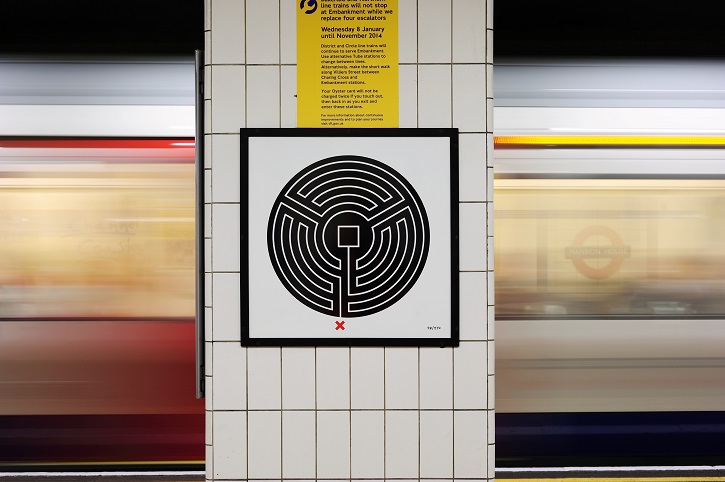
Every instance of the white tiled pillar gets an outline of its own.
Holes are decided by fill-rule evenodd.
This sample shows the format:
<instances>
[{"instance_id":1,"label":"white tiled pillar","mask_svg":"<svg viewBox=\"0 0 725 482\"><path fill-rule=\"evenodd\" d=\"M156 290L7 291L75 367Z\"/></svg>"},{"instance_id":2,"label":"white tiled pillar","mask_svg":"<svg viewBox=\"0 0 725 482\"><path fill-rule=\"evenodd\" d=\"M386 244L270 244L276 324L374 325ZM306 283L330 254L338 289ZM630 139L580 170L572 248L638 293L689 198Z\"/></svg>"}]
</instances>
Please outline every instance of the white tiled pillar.
<instances>
[{"instance_id":1,"label":"white tiled pillar","mask_svg":"<svg viewBox=\"0 0 725 482\"><path fill-rule=\"evenodd\" d=\"M460 348L243 348L240 343L240 188L239 129L243 127L296 127L296 44L295 17L298 0L205 0L205 71L206 287L206 336L207 480L387 480L492 480L494 476L493 226L492 43L492 0L399 0L400 127L458 127L460 132Z\"/></svg>"}]
</instances>

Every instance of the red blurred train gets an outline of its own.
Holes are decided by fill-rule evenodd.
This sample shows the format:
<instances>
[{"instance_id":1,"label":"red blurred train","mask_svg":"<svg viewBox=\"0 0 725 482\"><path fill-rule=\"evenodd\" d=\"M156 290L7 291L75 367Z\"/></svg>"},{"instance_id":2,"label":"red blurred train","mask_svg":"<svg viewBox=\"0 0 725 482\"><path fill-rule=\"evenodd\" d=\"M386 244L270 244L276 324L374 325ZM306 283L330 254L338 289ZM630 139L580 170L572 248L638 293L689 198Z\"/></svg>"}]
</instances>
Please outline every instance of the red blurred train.
<instances>
[{"instance_id":1,"label":"red blurred train","mask_svg":"<svg viewBox=\"0 0 725 482\"><path fill-rule=\"evenodd\" d=\"M194 97L194 59L171 59L140 61L45 60L0 60L0 188L0 470L101 467L202 468L204 461L204 401L196 398L195 321L196 291Z\"/></svg>"}]
</instances>

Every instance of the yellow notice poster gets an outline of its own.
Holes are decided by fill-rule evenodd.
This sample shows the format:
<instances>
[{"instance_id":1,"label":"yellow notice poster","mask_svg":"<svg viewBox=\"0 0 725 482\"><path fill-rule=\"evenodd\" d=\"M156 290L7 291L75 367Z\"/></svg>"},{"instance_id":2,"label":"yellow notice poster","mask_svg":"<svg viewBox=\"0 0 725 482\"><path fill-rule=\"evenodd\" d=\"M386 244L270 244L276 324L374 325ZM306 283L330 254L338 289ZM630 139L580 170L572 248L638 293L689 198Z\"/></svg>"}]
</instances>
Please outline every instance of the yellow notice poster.
<instances>
[{"instance_id":1,"label":"yellow notice poster","mask_svg":"<svg viewBox=\"0 0 725 482\"><path fill-rule=\"evenodd\" d=\"M297 17L297 79L298 127L398 127L399 119L398 43L398 0L372 1L342 0L299 0Z\"/></svg>"}]
</instances>

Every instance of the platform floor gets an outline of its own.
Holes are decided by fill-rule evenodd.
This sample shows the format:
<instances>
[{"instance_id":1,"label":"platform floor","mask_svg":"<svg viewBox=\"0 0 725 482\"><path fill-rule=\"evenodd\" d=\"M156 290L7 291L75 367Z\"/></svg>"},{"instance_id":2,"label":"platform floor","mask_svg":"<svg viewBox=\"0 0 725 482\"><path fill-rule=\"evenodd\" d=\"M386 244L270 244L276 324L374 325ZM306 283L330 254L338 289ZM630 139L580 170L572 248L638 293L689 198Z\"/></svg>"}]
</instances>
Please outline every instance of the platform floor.
<instances>
[{"instance_id":1,"label":"platform floor","mask_svg":"<svg viewBox=\"0 0 725 482\"><path fill-rule=\"evenodd\" d=\"M156 472L152 473L144 472L30 472L4 473L0 472L0 482L201 482L205 481L205 472L200 471L198 472L184 472L170 473Z\"/></svg>"},{"instance_id":2,"label":"platform floor","mask_svg":"<svg viewBox=\"0 0 725 482\"><path fill-rule=\"evenodd\" d=\"M564 468L542 469L496 469L496 479L500 481L513 482L531 482L535 481L546 482L725 482L725 467L631 468L623 467L611 468L584 468L568 469ZM205 472L154 473L142 472L19 472L0 472L0 482L205 482Z\"/></svg>"},{"instance_id":3,"label":"platform floor","mask_svg":"<svg viewBox=\"0 0 725 482\"><path fill-rule=\"evenodd\" d=\"M554 482L564 481L569 482L592 482L596 481L609 482L715 482L720 481L725 482L725 467L707 466L700 466L696 467L603 467L551 468L510 469L500 468L495 471L497 480L509 482L529 482L533 481Z\"/></svg>"}]
</instances>

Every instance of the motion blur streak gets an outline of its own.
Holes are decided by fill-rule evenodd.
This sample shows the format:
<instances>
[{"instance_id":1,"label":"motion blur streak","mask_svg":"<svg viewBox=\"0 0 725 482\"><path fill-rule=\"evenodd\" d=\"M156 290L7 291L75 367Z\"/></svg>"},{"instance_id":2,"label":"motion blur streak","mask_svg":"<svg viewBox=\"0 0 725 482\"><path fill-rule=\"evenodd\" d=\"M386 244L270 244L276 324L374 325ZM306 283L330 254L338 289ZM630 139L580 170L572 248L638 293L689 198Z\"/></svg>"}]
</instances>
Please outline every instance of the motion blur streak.
<instances>
[{"instance_id":1,"label":"motion blur streak","mask_svg":"<svg viewBox=\"0 0 725 482\"><path fill-rule=\"evenodd\" d=\"M495 68L495 173L494 192L495 254L497 466L668 465L723 464L725 437L725 239L725 155L722 129L725 119L725 62L561 60L499 61Z\"/></svg>"},{"instance_id":2,"label":"motion blur streak","mask_svg":"<svg viewBox=\"0 0 725 482\"><path fill-rule=\"evenodd\" d=\"M194 154L193 139L24 139L0 139L0 292L0 468L51 464L120 463L200 464L204 457L204 402L195 398L194 318L195 308Z\"/></svg>"}]
</instances>

